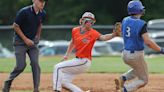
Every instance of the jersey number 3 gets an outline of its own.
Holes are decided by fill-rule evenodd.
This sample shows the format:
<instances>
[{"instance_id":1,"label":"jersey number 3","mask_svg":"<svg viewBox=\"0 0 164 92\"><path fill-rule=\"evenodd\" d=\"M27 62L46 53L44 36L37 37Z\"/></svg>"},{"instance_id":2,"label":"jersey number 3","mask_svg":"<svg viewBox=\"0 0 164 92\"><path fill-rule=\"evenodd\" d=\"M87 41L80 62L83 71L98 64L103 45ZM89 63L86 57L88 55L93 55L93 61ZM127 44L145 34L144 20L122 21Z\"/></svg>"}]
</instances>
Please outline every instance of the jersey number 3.
<instances>
[{"instance_id":1,"label":"jersey number 3","mask_svg":"<svg viewBox=\"0 0 164 92\"><path fill-rule=\"evenodd\" d=\"M130 33L131 30L130 27L127 27L126 30L126 37L130 37L131 34Z\"/></svg>"}]
</instances>

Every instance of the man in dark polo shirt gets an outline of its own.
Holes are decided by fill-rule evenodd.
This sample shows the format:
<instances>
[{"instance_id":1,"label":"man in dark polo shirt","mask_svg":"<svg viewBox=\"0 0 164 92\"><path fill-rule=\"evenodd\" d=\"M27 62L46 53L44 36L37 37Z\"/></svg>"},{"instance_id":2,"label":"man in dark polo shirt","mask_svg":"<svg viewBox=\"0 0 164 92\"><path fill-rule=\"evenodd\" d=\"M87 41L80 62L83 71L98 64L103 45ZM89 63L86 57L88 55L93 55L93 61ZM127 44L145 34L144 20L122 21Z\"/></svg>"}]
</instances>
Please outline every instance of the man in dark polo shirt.
<instances>
[{"instance_id":1,"label":"man in dark polo shirt","mask_svg":"<svg viewBox=\"0 0 164 92\"><path fill-rule=\"evenodd\" d=\"M38 61L39 51L37 47L38 42L39 42L41 31L42 24L46 14L45 15L45 11L43 9L45 4L47 0L32 0L33 4L34 5L27 6L19 10L14 21L13 26L15 32L14 39L14 47L16 59L16 65L14 69L10 74L9 78L5 81L4 85L3 92L8 92L10 91L10 87L12 83L12 82L19 74L23 72L26 66L26 53L27 53L30 59L30 64L32 68L33 80L34 88L33 92L39 92L40 76L40 67Z\"/></svg>"}]
</instances>

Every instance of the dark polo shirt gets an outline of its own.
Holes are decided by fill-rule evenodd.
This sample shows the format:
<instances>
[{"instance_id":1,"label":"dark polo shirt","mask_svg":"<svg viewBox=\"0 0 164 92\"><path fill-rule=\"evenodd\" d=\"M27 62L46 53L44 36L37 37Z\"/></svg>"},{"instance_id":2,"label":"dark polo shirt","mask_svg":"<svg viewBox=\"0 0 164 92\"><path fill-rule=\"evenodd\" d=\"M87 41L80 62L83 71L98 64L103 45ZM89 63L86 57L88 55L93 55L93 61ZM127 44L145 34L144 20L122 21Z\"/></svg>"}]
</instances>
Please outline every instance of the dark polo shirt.
<instances>
[{"instance_id":1,"label":"dark polo shirt","mask_svg":"<svg viewBox=\"0 0 164 92\"><path fill-rule=\"evenodd\" d=\"M45 11L41 11L37 13L39 14L36 14L32 5L30 6L28 6L23 8L19 10L17 14L15 19L15 23L19 25L20 28L26 37L32 40L35 38L39 25L43 23L44 20L46 15ZM14 40L15 41L22 41L22 40L17 33L15 33Z\"/></svg>"}]
</instances>

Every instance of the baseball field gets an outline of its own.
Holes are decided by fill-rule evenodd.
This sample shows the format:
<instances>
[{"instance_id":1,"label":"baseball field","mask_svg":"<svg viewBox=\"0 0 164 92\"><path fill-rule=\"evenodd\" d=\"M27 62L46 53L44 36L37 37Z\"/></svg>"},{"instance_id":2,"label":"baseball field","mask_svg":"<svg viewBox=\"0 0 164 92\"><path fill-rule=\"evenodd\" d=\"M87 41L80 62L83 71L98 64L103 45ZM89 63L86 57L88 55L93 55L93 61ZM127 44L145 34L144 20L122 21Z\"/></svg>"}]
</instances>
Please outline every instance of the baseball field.
<instances>
[{"instance_id":1,"label":"baseball field","mask_svg":"<svg viewBox=\"0 0 164 92\"><path fill-rule=\"evenodd\" d=\"M85 90L91 90L91 92L115 92L114 78L119 76L122 73L126 72L129 68L128 66L124 64L120 56L105 56L103 57L94 57L92 61L92 65L90 69L87 73L79 75L75 78L74 83L78 85L80 87ZM149 69L150 74L149 77L149 82L147 86L143 88L136 92L164 92L164 66L163 68L164 62L164 57L162 56L146 56L145 58L147 62ZM52 92L52 78L53 66L60 61L61 57L62 56L55 56L53 57L41 57L40 60L40 64L42 72L41 77L41 81L40 88L41 92ZM29 59L27 59L27 66L24 72L14 80L13 84L11 88L11 92L32 92L33 85L32 81L32 77ZM12 70L15 64L15 59L11 58L5 59L7 58L1 58L0 61L0 90L2 89L3 83L7 78L9 74ZM65 90L64 90L61 92L70 92Z\"/></svg>"}]
</instances>

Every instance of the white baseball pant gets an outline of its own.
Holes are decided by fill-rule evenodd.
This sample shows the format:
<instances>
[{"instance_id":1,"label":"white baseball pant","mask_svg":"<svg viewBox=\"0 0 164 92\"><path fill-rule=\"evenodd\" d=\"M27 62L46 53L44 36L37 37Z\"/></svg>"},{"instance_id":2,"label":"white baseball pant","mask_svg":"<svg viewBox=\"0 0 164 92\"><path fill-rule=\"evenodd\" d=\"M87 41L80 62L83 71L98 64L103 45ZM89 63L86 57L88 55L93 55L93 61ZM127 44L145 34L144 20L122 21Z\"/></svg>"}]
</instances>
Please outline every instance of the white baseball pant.
<instances>
[{"instance_id":1,"label":"white baseball pant","mask_svg":"<svg viewBox=\"0 0 164 92\"><path fill-rule=\"evenodd\" d=\"M78 87L72 83L72 81L77 74L78 76L78 74L86 72L89 68L91 64L91 61L89 59L85 58L73 58L75 59L64 61L59 63L54 66L53 77L53 90L57 90L60 91L62 90L62 86L66 88L67 89L68 89L73 92L83 92L83 90L82 90Z\"/></svg>"}]
</instances>

